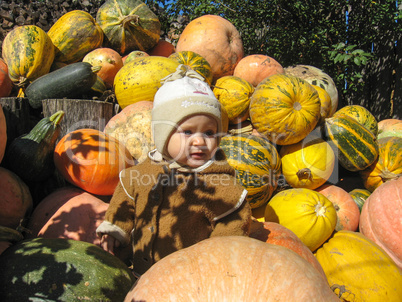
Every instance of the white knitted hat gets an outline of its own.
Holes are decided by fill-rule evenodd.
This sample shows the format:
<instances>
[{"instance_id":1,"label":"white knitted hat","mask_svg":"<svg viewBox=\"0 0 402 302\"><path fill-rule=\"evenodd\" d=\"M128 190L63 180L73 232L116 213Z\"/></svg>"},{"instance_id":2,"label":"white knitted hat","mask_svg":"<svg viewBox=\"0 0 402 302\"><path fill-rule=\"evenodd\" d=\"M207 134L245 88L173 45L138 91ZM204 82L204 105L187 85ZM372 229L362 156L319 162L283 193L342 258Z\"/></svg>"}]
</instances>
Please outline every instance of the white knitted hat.
<instances>
[{"instance_id":1,"label":"white knitted hat","mask_svg":"<svg viewBox=\"0 0 402 302\"><path fill-rule=\"evenodd\" d=\"M167 142L173 132L177 130L179 124L185 119L197 114L204 114L216 119L218 126L218 134L222 131L221 112L221 106L208 84L203 79L200 75L192 70L188 70L184 65L179 65L176 72L164 78L164 82L155 95L153 104L152 115L152 128L155 146L160 153L167 157L166 151Z\"/></svg>"}]
</instances>

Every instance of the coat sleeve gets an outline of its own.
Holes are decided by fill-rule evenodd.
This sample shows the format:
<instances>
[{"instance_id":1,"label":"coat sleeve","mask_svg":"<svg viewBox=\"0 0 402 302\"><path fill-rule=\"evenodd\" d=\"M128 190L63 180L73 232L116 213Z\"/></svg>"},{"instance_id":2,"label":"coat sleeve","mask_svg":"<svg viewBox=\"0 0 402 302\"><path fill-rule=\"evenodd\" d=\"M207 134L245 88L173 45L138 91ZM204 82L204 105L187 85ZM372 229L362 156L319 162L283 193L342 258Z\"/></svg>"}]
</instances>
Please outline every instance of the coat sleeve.
<instances>
[{"instance_id":1,"label":"coat sleeve","mask_svg":"<svg viewBox=\"0 0 402 302\"><path fill-rule=\"evenodd\" d=\"M217 217L215 217L216 223L210 237L217 236L248 236L249 234L251 222L251 209L249 204L246 199L247 191L243 190L234 208L234 210Z\"/></svg>"},{"instance_id":2,"label":"coat sleeve","mask_svg":"<svg viewBox=\"0 0 402 302\"><path fill-rule=\"evenodd\" d=\"M104 234L108 234L120 241L123 246L128 245L130 241L131 233L133 231L134 225L135 201L130 188L124 178L120 176L120 181L118 184L110 201L109 206L105 214L105 219L99 226L96 231L99 237Z\"/></svg>"}]
</instances>

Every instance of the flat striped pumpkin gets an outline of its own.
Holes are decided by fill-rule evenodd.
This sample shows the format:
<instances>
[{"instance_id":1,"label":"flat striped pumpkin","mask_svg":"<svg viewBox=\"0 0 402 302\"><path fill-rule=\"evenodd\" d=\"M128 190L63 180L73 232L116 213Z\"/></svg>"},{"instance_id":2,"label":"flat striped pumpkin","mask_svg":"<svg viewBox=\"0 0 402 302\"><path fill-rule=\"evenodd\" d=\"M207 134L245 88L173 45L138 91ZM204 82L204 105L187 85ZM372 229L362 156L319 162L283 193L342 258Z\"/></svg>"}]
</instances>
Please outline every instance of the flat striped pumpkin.
<instances>
[{"instance_id":1,"label":"flat striped pumpkin","mask_svg":"<svg viewBox=\"0 0 402 302\"><path fill-rule=\"evenodd\" d=\"M87 12L80 10L73 10L62 15L49 30L48 34L56 48L55 61L69 64L82 60L85 55L92 50L101 46L102 45L104 36L102 30L93 17Z\"/></svg>"},{"instance_id":2,"label":"flat striped pumpkin","mask_svg":"<svg viewBox=\"0 0 402 302\"><path fill-rule=\"evenodd\" d=\"M198 73L204 77L206 82L211 85L213 77L212 70L211 66L205 58L198 54L192 51L181 51L173 53L169 57L169 58L187 66Z\"/></svg>"},{"instance_id":3,"label":"flat striped pumpkin","mask_svg":"<svg viewBox=\"0 0 402 302\"><path fill-rule=\"evenodd\" d=\"M386 182L390 180L395 179L402 176L402 137L384 137L377 140L379 152L378 160L366 169L360 172L365 188L372 192L381 185Z\"/></svg>"},{"instance_id":4,"label":"flat striped pumpkin","mask_svg":"<svg viewBox=\"0 0 402 302\"><path fill-rule=\"evenodd\" d=\"M49 73L55 54L55 48L46 32L37 26L33 25L25 25L23 26L18 26L8 33L3 42L2 49L3 58L7 65L10 79L17 85L21 87L26 87L29 83L43 75Z\"/></svg>"},{"instance_id":5,"label":"flat striped pumpkin","mask_svg":"<svg viewBox=\"0 0 402 302\"><path fill-rule=\"evenodd\" d=\"M145 51L149 50L157 44L160 38L160 31L161 25L158 18L142 0L106 0L104 4L97 10L96 20L104 32L105 38L105 46L113 49L120 53L122 56L132 51L136 50Z\"/></svg>"},{"instance_id":6,"label":"flat striped pumpkin","mask_svg":"<svg viewBox=\"0 0 402 302\"><path fill-rule=\"evenodd\" d=\"M230 165L236 170L236 177L248 192L247 200L252 208L256 208L266 204L271 197L274 191L277 187L277 181L280 175L281 162L277 151L274 145L264 138L252 135L244 135L230 135L223 137L220 143L220 147L224 152Z\"/></svg>"},{"instance_id":7,"label":"flat striped pumpkin","mask_svg":"<svg viewBox=\"0 0 402 302\"><path fill-rule=\"evenodd\" d=\"M328 141L333 148L335 153L338 157L339 162L346 170L354 172L362 170L368 167L377 159L379 151L375 136L369 130L354 119L346 115L340 114L335 117L325 119L325 129Z\"/></svg>"},{"instance_id":8,"label":"flat striped pumpkin","mask_svg":"<svg viewBox=\"0 0 402 302\"><path fill-rule=\"evenodd\" d=\"M320 111L321 107L320 100L317 91L308 82L296 77L283 74L275 74L264 79L256 88L250 99L250 103L249 114L254 127L261 134L265 136L272 142L279 145L288 145L296 143L300 141L304 138L315 128L321 117Z\"/></svg>"}]
</instances>

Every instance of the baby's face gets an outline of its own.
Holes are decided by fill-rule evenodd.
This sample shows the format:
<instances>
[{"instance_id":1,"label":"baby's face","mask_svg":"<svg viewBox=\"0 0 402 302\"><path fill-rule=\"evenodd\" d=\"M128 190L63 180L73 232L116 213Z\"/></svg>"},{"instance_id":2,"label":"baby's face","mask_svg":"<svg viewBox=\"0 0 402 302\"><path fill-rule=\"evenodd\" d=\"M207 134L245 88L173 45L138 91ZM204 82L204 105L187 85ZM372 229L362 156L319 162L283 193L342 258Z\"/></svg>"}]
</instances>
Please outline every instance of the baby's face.
<instances>
[{"instance_id":1,"label":"baby's face","mask_svg":"<svg viewBox=\"0 0 402 302\"><path fill-rule=\"evenodd\" d=\"M177 162L182 165L194 168L201 166L212 158L218 146L218 141L217 136L218 126L215 119L206 115L196 115L186 119L181 123L176 131L171 136L167 146L167 151L171 157Z\"/></svg>"}]
</instances>

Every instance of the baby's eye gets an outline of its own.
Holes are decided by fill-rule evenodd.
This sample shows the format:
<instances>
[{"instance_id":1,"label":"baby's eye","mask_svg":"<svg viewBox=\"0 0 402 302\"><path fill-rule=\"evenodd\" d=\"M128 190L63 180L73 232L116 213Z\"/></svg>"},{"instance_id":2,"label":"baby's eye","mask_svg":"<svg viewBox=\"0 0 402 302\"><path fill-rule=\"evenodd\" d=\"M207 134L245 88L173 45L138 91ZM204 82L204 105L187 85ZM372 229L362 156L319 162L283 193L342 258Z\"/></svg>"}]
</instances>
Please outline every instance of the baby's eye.
<instances>
[{"instance_id":1,"label":"baby's eye","mask_svg":"<svg viewBox=\"0 0 402 302\"><path fill-rule=\"evenodd\" d=\"M192 131L190 130L183 130L183 134L187 135L191 135L192 133Z\"/></svg>"},{"instance_id":2,"label":"baby's eye","mask_svg":"<svg viewBox=\"0 0 402 302\"><path fill-rule=\"evenodd\" d=\"M211 130L209 130L204 133L204 134L209 137L211 137L215 136L215 132Z\"/></svg>"}]
</instances>

